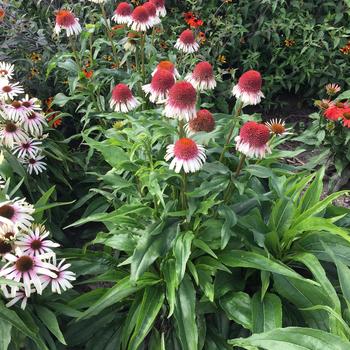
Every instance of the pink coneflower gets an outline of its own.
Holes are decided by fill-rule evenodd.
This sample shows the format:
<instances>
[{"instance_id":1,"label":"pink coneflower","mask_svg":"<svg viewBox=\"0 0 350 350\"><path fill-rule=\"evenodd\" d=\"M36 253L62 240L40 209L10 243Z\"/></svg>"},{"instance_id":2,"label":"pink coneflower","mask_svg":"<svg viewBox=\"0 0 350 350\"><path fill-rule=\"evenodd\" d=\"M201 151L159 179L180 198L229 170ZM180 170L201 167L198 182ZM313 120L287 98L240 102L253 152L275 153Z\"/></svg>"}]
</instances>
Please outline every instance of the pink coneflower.
<instances>
[{"instance_id":1,"label":"pink coneflower","mask_svg":"<svg viewBox=\"0 0 350 350\"><path fill-rule=\"evenodd\" d=\"M157 25L161 23L161 21L158 15L157 14L156 6L150 2L147 2L143 4L143 7L147 10L149 14L150 20L152 22L152 26Z\"/></svg>"},{"instance_id":2,"label":"pink coneflower","mask_svg":"<svg viewBox=\"0 0 350 350\"><path fill-rule=\"evenodd\" d=\"M187 131L191 134L191 133L202 132L210 132L214 130L215 126L215 121L213 116L211 112L205 109L203 109L198 111L196 117L189 122L186 126Z\"/></svg>"},{"instance_id":3,"label":"pink coneflower","mask_svg":"<svg viewBox=\"0 0 350 350\"><path fill-rule=\"evenodd\" d=\"M170 89L175 83L175 79L173 74L167 70L159 69L155 74L152 79L151 83L146 85L142 86L142 90L146 93L146 95L150 94L149 98L151 102L156 103L160 103L164 102L168 95Z\"/></svg>"},{"instance_id":4,"label":"pink coneflower","mask_svg":"<svg viewBox=\"0 0 350 350\"><path fill-rule=\"evenodd\" d=\"M292 128L286 128L285 125L285 121L283 121L280 119L271 119L270 121L265 123L265 124L268 128L269 129L271 134L273 134L277 136L284 136L290 134L292 134L288 131Z\"/></svg>"},{"instance_id":5,"label":"pink coneflower","mask_svg":"<svg viewBox=\"0 0 350 350\"><path fill-rule=\"evenodd\" d=\"M196 89L200 91L207 90L211 90L215 88L216 87L216 83L213 71L212 65L209 63L205 61L206 62L201 62L196 65L192 73L192 74L187 75L185 79L191 83Z\"/></svg>"},{"instance_id":6,"label":"pink coneflower","mask_svg":"<svg viewBox=\"0 0 350 350\"><path fill-rule=\"evenodd\" d=\"M13 226L20 229L25 230L30 226L32 221L34 220L31 214L33 214L34 210L33 206L27 203L25 199L13 198L15 199L3 201L0 205L0 226L8 225L12 227Z\"/></svg>"},{"instance_id":7,"label":"pink coneflower","mask_svg":"<svg viewBox=\"0 0 350 350\"><path fill-rule=\"evenodd\" d=\"M70 281L72 281L76 280L75 273L66 270L70 268L71 264L65 264L65 259L62 259L56 267L57 270L55 270L57 277L47 276L43 276L43 278L42 278L45 288L50 282L51 284L51 288L53 293L56 293L61 294L61 288L64 292L65 290L73 288L73 286ZM56 265L55 261L54 264Z\"/></svg>"},{"instance_id":8,"label":"pink coneflower","mask_svg":"<svg viewBox=\"0 0 350 350\"><path fill-rule=\"evenodd\" d=\"M251 70L244 73L239 79L238 83L233 88L232 93L236 98L241 100L244 104L249 105L255 105L259 103L264 96L261 90L262 82L262 78L260 73L254 70Z\"/></svg>"},{"instance_id":9,"label":"pink coneflower","mask_svg":"<svg viewBox=\"0 0 350 350\"><path fill-rule=\"evenodd\" d=\"M39 155L36 154L36 155L32 157L24 158L22 162L26 167L29 174L35 173L37 175L41 173L46 170L46 163L41 160L45 158L46 157Z\"/></svg>"},{"instance_id":10,"label":"pink coneflower","mask_svg":"<svg viewBox=\"0 0 350 350\"><path fill-rule=\"evenodd\" d=\"M169 91L169 94L165 106L164 113L167 117L172 118L176 118L180 120L190 121L191 119L195 118L196 114L196 91L190 82L183 81L175 83Z\"/></svg>"},{"instance_id":11,"label":"pink coneflower","mask_svg":"<svg viewBox=\"0 0 350 350\"><path fill-rule=\"evenodd\" d=\"M329 96L333 96L337 94L337 93L341 91L341 87L337 84L331 83L332 84L327 84L325 87L326 91Z\"/></svg>"},{"instance_id":12,"label":"pink coneflower","mask_svg":"<svg viewBox=\"0 0 350 350\"><path fill-rule=\"evenodd\" d=\"M193 33L190 29L187 29L182 32L180 36L177 40L175 46L177 49L182 51L186 53L193 53L199 50L199 44L196 42L195 37Z\"/></svg>"},{"instance_id":13,"label":"pink coneflower","mask_svg":"<svg viewBox=\"0 0 350 350\"><path fill-rule=\"evenodd\" d=\"M30 296L32 291L31 286L33 286L38 294L42 294L43 287L39 276L48 276L56 279L57 274L55 273L56 267L49 263L43 261L43 259L47 259L51 255L43 254L35 257L27 255L18 248L17 247L15 254L8 253L3 258L8 261L0 271L0 276L14 281L23 283L25 294L28 298ZM12 294L13 294L18 290L18 286L11 286Z\"/></svg>"},{"instance_id":14,"label":"pink coneflower","mask_svg":"<svg viewBox=\"0 0 350 350\"><path fill-rule=\"evenodd\" d=\"M342 116L343 125L348 128L350 128L350 108L345 108L343 113Z\"/></svg>"},{"instance_id":15,"label":"pink coneflower","mask_svg":"<svg viewBox=\"0 0 350 350\"><path fill-rule=\"evenodd\" d=\"M162 17L166 16L166 15L165 0L150 0L148 1L154 5L155 5L157 13L158 16Z\"/></svg>"},{"instance_id":16,"label":"pink coneflower","mask_svg":"<svg viewBox=\"0 0 350 350\"><path fill-rule=\"evenodd\" d=\"M53 241L46 239L50 233L42 226L34 226L28 231L27 231L18 237L15 244L20 247L23 253L27 254L31 256L37 256L46 253L53 253L52 249L61 246L57 243L54 243Z\"/></svg>"},{"instance_id":17,"label":"pink coneflower","mask_svg":"<svg viewBox=\"0 0 350 350\"><path fill-rule=\"evenodd\" d=\"M159 63L156 68L152 73L152 77L158 70L162 69L166 70L170 72L174 75L175 78L179 78L180 76L179 72L178 71L175 67L175 66L172 62L166 60L159 62Z\"/></svg>"},{"instance_id":18,"label":"pink coneflower","mask_svg":"<svg viewBox=\"0 0 350 350\"><path fill-rule=\"evenodd\" d=\"M188 138L181 138L174 144L168 145L165 160L168 161L173 158L169 166L170 169L175 171L176 173L180 172L183 167L185 173L194 172L198 171L204 164L206 159L205 150L203 146L196 144L196 142Z\"/></svg>"},{"instance_id":19,"label":"pink coneflower","mask_svg":"<svg viewBox=\"0 0 350 350\"><path fill-rule=\"evenodd\" d=\"M2 108L3 110L6 114L9 119L16 122L21 119L21 120L29 113L27 108L24 107L20 101L16 100L15 100L10 104L3 104Z\"/></svg>"},{"instance_id":20,"label":"pink coneflower","mask_svg":"<svg viewBox=\"0 0 350 350\"><path fill-rule=\"evenodd\" d=\"M35 157L35 156L40 150L41 142L28 139L17 143L16 143L14 149L13 147L12 153L18 157L18 158L29 157Z\"/></svg>"},{"instance_id":21,"label":"pink coneflower","mask_svg":"<svg viewBox=\"0 0 350 350\"><path fill-rule=\"evenodd\" d=\"M56 17L56 24L54 30L57 35L61 32L62 28L66 30L67 37L74 35L78 35L82 30L81 26L80 26L78 18L75 17L71 11L62 9L57 12Z\"/></svg>"},{"instance_id":22,"label":"pink coneflower","mask_svg":"<svg viewBox=\"0 0 350 350\"><path fill-rule=\"evenodd\" d=\"M2 81L0 85L0 99L13 99L20 94L24 93L24 91L22 87L18 82L13 84L5 81Z\"/></svg>"},{"instance_id":23,"label":"pink coneflower","mask_svg":"<svg viewBox=\"0 0 350 350\"><path fill-rule=\"evenodd\" d=\"M131 29L135 31L145 31L152 26L152 22L150 18L149 14L146 8L142 5L136 7L133 11L131 15Z\"/></svg>"},{"instance_id":24,"label":"pink coneflower","mask_svg":"<svg viewBox=\"0 0 350 350\"><path fill-rule=\"evenodd\" d=\"M114 87L114 88L112 92L112 95L110 103L110 107L116 111L117 112L124 112L124 113L128 112L137 108L140 104L132 94L132 93L128 86L124 84L119 84Z\"/></svg>"},{"instance_id":25,"label":"pink coneflower","mask_svg":"<svg viewBox=\"0 0 350 350\"><path fill-rule=\"evenodd\" d=\"M5 123L0 125L0 139L2 144L10 148L13 148L14 144L14 143L18 143L26 140L27 136L24 132L20 127L19 124L12 121L6 121Z\"/></svg>"},{"instance_id":26,"label":"pink coneflower","mask_svg":"<svg viewBox=\"0 0 350 350\"><path fill-rule=\"evenodd\" d=\"M28 94L24 96L26 97L21 100L22 106L28 110L28 112L39 111L43 110L42 109L40 105L40 101L36 98L29 98Z\"/></svg>"},{"instance_id":27,"label":"pink coneflower","mask_svg":"<svg viewBox=\"0 0 350 350\"><path fill-rule=\"evenodd\" d=\"M0 77L3 78L11 79L13 75L14 71L14 65L13 65L9 63L4 62L0 62Z\"/></svg>"},{"instance_id":28,"label":"pink coneflower","mask_svg":"<svg viewBox=\"0 0 350 350\"><path fill-rule=\"evenodd\" d=\"M22 120L22 126L24 130L30 133L34 136L41 136L43 133L43 126L47 126L47 123L44 116L42 114L35 112L31 112L31 113L25 116Z\"/></svg>"},{"instance_id":29,"label":"pink coneflower","mask_svg":"<svg viewBox=\"0 0 350 350\"><path fill-rule=\"evenodd\" d=\"M269 148L268 143L270 136L270 131L266 125L257 123L252 121L246 123L241 127L239 135L235 138L236 144L236 149L240 152L244 154L249 157L257 157L264 158L265 154L271 152Z\"/></svg>"},{"instance_id":30,"label":"pink coneflower","mask_svg":"<svg viewBox=\"0 0 350 350\"><path fill-rule=\"evenodd\" d=\"M21 302L20 306L22 310L25 310L28 300L28 298L25 293L25 289L21 289L17 291L13 295L9 293L4 293L5 297L8 298L12 298L12 300L7 303L6 302L6 307L8 307L8 308L14 305L18 302L21 301ZM34 291L36 290L31 288L30 292L32 293L36 292ZM3 287L3 293L5 289Z\"/></svg>"},{"instance_id":31,"label":"pink coneflower","mask_svg":"<svg viewBox=\"0 0 350 350\"><path fill-rule=\"evenodd\" d=\"M129 24L131 21L131 15L133 10L131 4L130 4L126 2L120 2L115 10L112 19L113 20L119 24Z\"/></svg>"}]
</instances>

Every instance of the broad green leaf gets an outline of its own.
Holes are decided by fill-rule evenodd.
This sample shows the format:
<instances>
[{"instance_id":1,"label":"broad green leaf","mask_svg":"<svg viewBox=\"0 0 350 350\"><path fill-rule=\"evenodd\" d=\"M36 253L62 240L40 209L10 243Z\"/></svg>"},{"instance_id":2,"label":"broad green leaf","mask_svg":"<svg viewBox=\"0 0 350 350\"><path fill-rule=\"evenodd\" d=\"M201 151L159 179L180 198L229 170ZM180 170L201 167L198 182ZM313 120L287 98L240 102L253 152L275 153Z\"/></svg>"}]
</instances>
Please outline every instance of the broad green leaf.
<instances>
[{"instance_id":1,"label":"broad green leaf","mask_svg":"<svg viewBox=\"0 0 350 350\"><path fill-rule=\"evenodd\" d=\"M270 230L275 230L278 234L279 237L283 237L284 232L289 229L292 223L295 212L295 207L293 203L290 198L285 197L280 199L276 201L272 209L268 225L269 225Z\"/></svg>"},{"instance_id":2,"label":"broad green leaf","mask_svg":"<svg viewBox=\"0 0 350 350\"><path fill-rule=\"evenodd\" d=\"M157 258L165 254L171 247L178 231L178 222L166 223L162 222L151 226L145 231L142 237L140 237L137 245L131 259L131 280L137 281L140 277Z\"/></svg>"},{"instance_id":3,"label":"broad green leaf","mask_svg":"<svg viewBox=\"0 0 350 350\"><path fill-rule=\"evenodd\" d=\"M247 338L230 339L229 343L235 347L242 347L248 350L253 346L268 350L345 350L349 350L349 342L329 333L315 329L296 327L289 327L285 328L280 328L265 333L255 334Z\"/></svg>"},{"instance_id":4,"label":"broad green leaf","mask_svg":"<svg viewBox=\"0 0 350 350\"><path fill-rule=\"evenodd\" d=\"M232 320L241 325L245 328L251 330L252 328L252 309L251 300L248 294L241 292L229 292L224 297L220 298L220 304L229 319Z\"/></svg>"},{"instance_id":5,"label":"broad green leaf","mask_svg":"<svg viewBox=\"0 0 350 350\"><path fill-rule=\"evenodd\" d=\"M32 339L37 345L40 350L48 350L48 349L38 332L38 329L34 323L29 325L26 324L14 311L9 309L0 302L0 319L9 323L15 328L26 336Z\"/></svg>"},{"instance_id":6,"label":"broad green leaf","mask_svg":"<svg viewBox=\"0 0 350 350\"><path fill-rule=\"evenodd\" d=\"M316 305L327 305L332 307L332 303L330 299L321 288L304 282L304 281L275 274L273 275L274 283L274 288L279 295L286 299L297 308L300 309L312 307ZM308 325L313 328L317 328L327 330L329 329L329 316L326 312L322 311L305 312L301 311L301 314Z\"/></svg>"},{"instance_id":7,"label":"broad green leaf","mask_svg":"<svg viewBox=\"0 0 350 350\"><path fill-rule=\"evenodd\" d=\"M278 274L286 276L293 278L299 279L311 285L317 283L311 280L305 278L298 274L294 271L288 267L277 261L268 258L263 255L254 252L250 252L237 250L226 251L226 252L219 255L219 260L224 264L231 267L239 267L252 268L260 270L267 271Z\"/></svg>"},{"instance_id":8,"label":"broad green leaf","mask_svg":"<svg viewBox=\"0 0 350 350\"><path fill-rule=\"evenodd\" d=\"M323 187L323 179L325 171L325 167L322 167L317 173L315 179L307 189L302 197L298 206L298 214L299 214L313 206L318 203L319 200L322 193Z\"/></svg>"},{"instance_id":9,"label":"broad green leaf","mask_svg":"<svg viewBox=\"0 0 350 350\"><path fill-rule=\"evenodd\" d=\"M322 266L319 261L314 255L307 253L298 253L300 254L293 255L292 258L295 261L300 262L306 266L313 275L315 279L321 286L324 290L326 295L328 295L331 300L336 311L339 313L341 312L340 306L340 302L337 294L332 284L329 280Z\"/></svg>"},{"instance_id":10,"label":"broad green leaf","mask_svg":"<svg viewBox=\"0 0 350 350\"><path fill-rule=\"evenodd\" d=\"M149 332L150 331L163 304L164 298L164 294L162 289L159 285L154 287L146 287L140 308L137 316L136 325L135 329L133 334L128 345L128 350L137 350L142 343Z\"/></svg>"},{"instance_id":11,"label":"broad green leaf","mask_svg":"<svg viewBox=\"0 0 350 350\"><path fill-rule=\"evenodd\" d=\"M221 249L224 249L227 245L231 237L232 233L231 229L237 222L237 218L235 213L229 206L225 205L221 205L218 209L218 212L220 216L224 218L224 222L221 228Z\"/></svg>"},{"instance_id":12,"label":"broad green leaf","mask_svg":"<svg viewBox=\"0 0 350 350\"><path fill-rule=\"evenodd\" d=\"M183 234L177 237L177 238L174 245L173 251L176 262L176 272L178 283L180 283L185 273L186 269L187 262L191 254L191 247L192 241L195 237L193 233L191 232L187 232Z\"/></svg>"},{"instance_id":13,"label":"broad green leaf","mask_svg":"<svg viewBox=\"0 0 350 350\"><path fill-rule=\"evenodd\" d=\"M259 292L254 294L251 302L252 324L252 333L260 333L269 331L278 328L282 327L282 304L280 299L277 295L270 293L266 293L263 299L261 297L261 292Z\"/></svg>"},{"instance_id":14,"label":"broad green leaf","mask_svg":"<svg viewBox=\"0 0 350 350\"><path fill-rule=\"evenodd\" d=\"M300 215L296 217L294 223L299 224L304 220L313 216L314 216L322 211L337 198L348 193L350 191L340 191L335 193L334 193L322 200L317 202L317 203L310 208L306 210Z\"/></svg>"},{"instance_id":15,"label":"broad green leaf","mask_svg":"<svg viewBox=\"0 0 350 350\"><path fill-rule=\"evenodd\" d=\"M180 285L178 292L176 296L176 300L174 314L176 322L176 326L178 338L182 345L182 350L198 350L198 331L196 321L196 311L195 307L196 301L196 294L191 280L186 274Z\"/></svg>"},{"instance_id":16,"label":"broad green leaf","mask_svg":"<svg viewBox=\"0 0 350 350\"><path fill-rule=\"evenodd\" d=\"M64 337L59 327L57 319L55 315L52 311L45 307L41 306L36 306L36 311L38 316L45 326L49 329L51 333L55 335L56 337L62 344L67 345L65 341Z\"/></svg>"},{"instance_id":17,"label":"broad green leaf","mask_svg":"<svg viewBox=\"0 0 350 350\"><path fill-rule=\"evenodd\" d=\"M176 289L178 285L176 270L175 263L175 259L172 258L165 261L162 268L164 278L166 285L166 296L169 306L169 311L168 318L170 318L174 311L175 301Z\"/></svg>"},{"instance_id":18,"label":"broad green leaf","mask_svg":"<svg viewBox=\"0 0 350 350\"><path fill-rule=\"evenodd\" d=\"M12 328L11 323L8 322L2 319L0 319L0 349L3 350L7 350L9 345L11 341L11 330Z\"/></svg>"},{"instance_id":19,"label":"broad green leaf","mask_svg":"<svg viewBox=\"0 0 350 350\"><path fill-rule=\"evenodd\" d=\"M117 284L109 289L107 293L106 293L89 308L87 309L79 319L86 319L96 315L109 306L115 304L139 290L143 289L147 286L152 285L159 283L159 279L154 275L149 273L144 273L146 274L136 282L131 282L130 277L126 277L118 282Z\"/></svg>"}]
</instances>

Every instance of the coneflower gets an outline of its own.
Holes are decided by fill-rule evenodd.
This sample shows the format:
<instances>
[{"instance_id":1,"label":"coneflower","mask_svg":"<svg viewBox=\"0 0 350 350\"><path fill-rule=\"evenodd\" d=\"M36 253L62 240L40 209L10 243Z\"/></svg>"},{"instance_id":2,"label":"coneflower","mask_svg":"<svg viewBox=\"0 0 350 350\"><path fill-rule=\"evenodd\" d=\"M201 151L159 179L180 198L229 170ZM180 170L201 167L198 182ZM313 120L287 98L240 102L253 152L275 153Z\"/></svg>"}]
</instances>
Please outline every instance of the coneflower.
<instances>
[{"instance_id":1,"label":"coneflower","mask_svg":"<svg viewBox=\"0 0 350 350\"><path fill-rule=\"evenodd\" d=\"M82 30L81 26L79 22L79 19L75 17L71 11L63 9L62 9L57 12L56 17L56 24L54 30L57 35L60 33L62 29L65 29L68 37L74 35L78 35Z\"/></svg>"},{"instance_id":2,"label":"coneflower","mask_svg":"<svg viewBox=\"0 0 350 350\"><path fill-rule=\"evenodd\" d=\"M166 101L164 112L165 116L171 118L175 118L180 120L184 120L188 122L196 116L196 98L197 100L196 91L190 82L183 81L179 82L175 83L169 91L168 97Z\"/></svg>"},{"instance_id":3,"label":"coneflower","mask_svg":"<svg viewBox=\"0 0 350 350\"><path fill-rule=\"evenodd\" d=\"M163 69L159 69L154 75L150 84L142 86L142 90L148 95L149 93L150 97L149 98L151 102L156 103L160 103L165 102L168 95L170 89L175 83L175 79L173 74L169 71Z\"/></svg>"},{"instance_id":4,"label":"coneflower","mask_svg":"<svg viewBox=\"0 0 350 350\"><path fill-rule=\"evenodd\" d=\"M131 21L131 15L133 10L132 5L126 2L120 2L114 12L114 14L112 18L116 23L121 24L129 24Z\"/></svg>"},{"instance_id":5,"label":"coneflower","mask_svg":"<svg viewBox=\"0 0 350 350\"><path fill-rule=\"evenodd\" d=\"M241 100L245 105L255 105L259 103L264 96L261 90L262 82L262 78L260 72L253 70L251 70L244 73L239 79L238 83L233 88L232 93L236 98Z\"/></svg>"},{"instance_id":6,"label":"coneflower","mask_svg":"<svg viewBox=\"0 0 350 350\"><path fill-rule=\"evenodd\" d=\"M188 75L187 75L185 79L191 83L197 90L201 91L214 89L216 87L216 83L213 71L212 65L208 62L204 61L206 62L201 62L196 65L192 73Z\"/></svg>"},{"instance_id":7,"label":"coneflower","mask_svg":"<svg viewBox=\"0 0 350 350\"><path fill-rule=\"evenodd\" d=\"M182 51L186 53L193 53L199 50L199 45L196 41L195 37L193 33L190 29L187 29L182 32L180 36L177 40L175 46L175 48Z\"/></svg>"},{"instance_id":8,"label":"coneflower","mask_svg":"<svg viewBox=\"0 0 350 350\"><path fill-rule=\"evenodd\" d=\"M133 95L131 91L127 85L123 84L119 84L114 87L114 88L112 92L112 95L110 103L110 107L116 111L117 112L124 112L124 113L128 112L137 108L140 104Z\"/></svg>"}]
</instances>

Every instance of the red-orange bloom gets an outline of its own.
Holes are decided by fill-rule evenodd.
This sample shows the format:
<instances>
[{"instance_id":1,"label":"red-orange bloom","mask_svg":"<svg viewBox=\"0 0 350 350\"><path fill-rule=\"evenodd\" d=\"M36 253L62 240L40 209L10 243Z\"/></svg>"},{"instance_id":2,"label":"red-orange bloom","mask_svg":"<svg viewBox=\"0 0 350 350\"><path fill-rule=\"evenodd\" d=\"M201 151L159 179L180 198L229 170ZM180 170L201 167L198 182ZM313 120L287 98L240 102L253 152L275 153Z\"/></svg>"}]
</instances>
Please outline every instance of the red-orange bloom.
<instances>
[{"instance_id":1,"label":"red-orange bloom","mask_svg":"<svg viewBox=\"0 0 350 350\"><path fill-rule=\"evenodd\" d=\"M188 23L190 27L197 28L203 25L203 21L200 19L195 18L190 20L189 19Z\"/></svg>"},{"instance_id":2,"label":"red-orange bloom","mask_svg":"<svg viewBox=\"0 0 350 350\"><path fill-rule=\"evenodd\" d=\"M327 108L324 112L324 116L328 119L333 121L337 121L339 119L343 117L343 113L344 113L345 109L344 107L335 105L331 105L331 106Z\"/></svg>"},{"instance_id":3,"label":"red-orange bloom","mask_svg":"<svg viewBox=\"0 0 350 350\"><path fill-rule=\"evenodd\" d=\"M342 117L343 125L346 127L350 128L350 108L345 108L343 112Z\"/></svg>"},{"instance_id":4,"label":"red-orange bloom","mask_svg":"<svg viewBox=\"0 0 350 350\"><path fill-rule=\"evenodd\" d=\"M0 8L0 22L2 22L5 16L5 10L2 8Z\"/></svg>"},{"instance_id":5,"label":"red-orange bloom","mask_svg":"<svg viewBox=\"0 0 350 350\"><path fill-rule=\"evenodd\" d=\"M87 79L90 79L91 78L93 74L93 70L88 71L85 69L82 70L82 71L84 75Z\"/></svg>"}]
</instances>

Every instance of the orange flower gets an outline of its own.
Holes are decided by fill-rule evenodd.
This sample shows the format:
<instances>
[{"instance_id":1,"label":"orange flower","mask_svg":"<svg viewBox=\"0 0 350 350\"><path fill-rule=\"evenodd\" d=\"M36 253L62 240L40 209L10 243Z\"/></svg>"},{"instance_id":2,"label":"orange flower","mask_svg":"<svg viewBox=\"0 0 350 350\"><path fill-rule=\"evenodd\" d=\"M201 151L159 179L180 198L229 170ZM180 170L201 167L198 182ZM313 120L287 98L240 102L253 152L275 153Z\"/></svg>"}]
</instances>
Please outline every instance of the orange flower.
<instances>
[{"instance_id":1,"label":"orange flower","mask_svg":"<svg viewBox=\"0 0 350 350\"><path fill-rule=\"evenodd\" d=\"M87 79L90 79L91 78L93 74L93 70L88 71L85 69L82 70L82 71L84 75Z\"/></svg>"},{"instance_id":2,"label":"orange flower","mask_svg":"<svg viewBox=\"0 0 350 350\"><path fill-rule=\"evenodd\" d=\"M54 110L50 109L46 112L51 114L48 117L47 115L47 120L48 122L53 121L52 123L52 127L55 128L56 128L62 124L62 119L60 118L55 119L59 114L59 112L54 112L52 111Z\"/></svg>"},{"instance_id":3,"label":"orange flower","mask_svg":"<svg viewBox=\"0 0 350 350\"><path fill-rule=\"evenodd\" d=\"M201 44L204 44L206 40L206 37L204 32L199 32L198 37L199 40Z\"/></svg>"},{"instance_id":4,"label":"orange flower","mask_svg":"<svg viewBox=\"0 0 350 350\"><path fill-rule=\"evenodd\" d=\"M291 39L288 39L284 40L284 45L287 47L291 47L295 45L295 40Z\"/></svg>"},{"instance_id":5,"label":"orange flower","mask_svg":"<svg viewBox=\"0 0 350 350\"><path fill-rule=\"evenodd\" d=\"M0 22L2 22L5 16L5 10L2 8L0 8Z\"/></svg>"}]
</instances>

